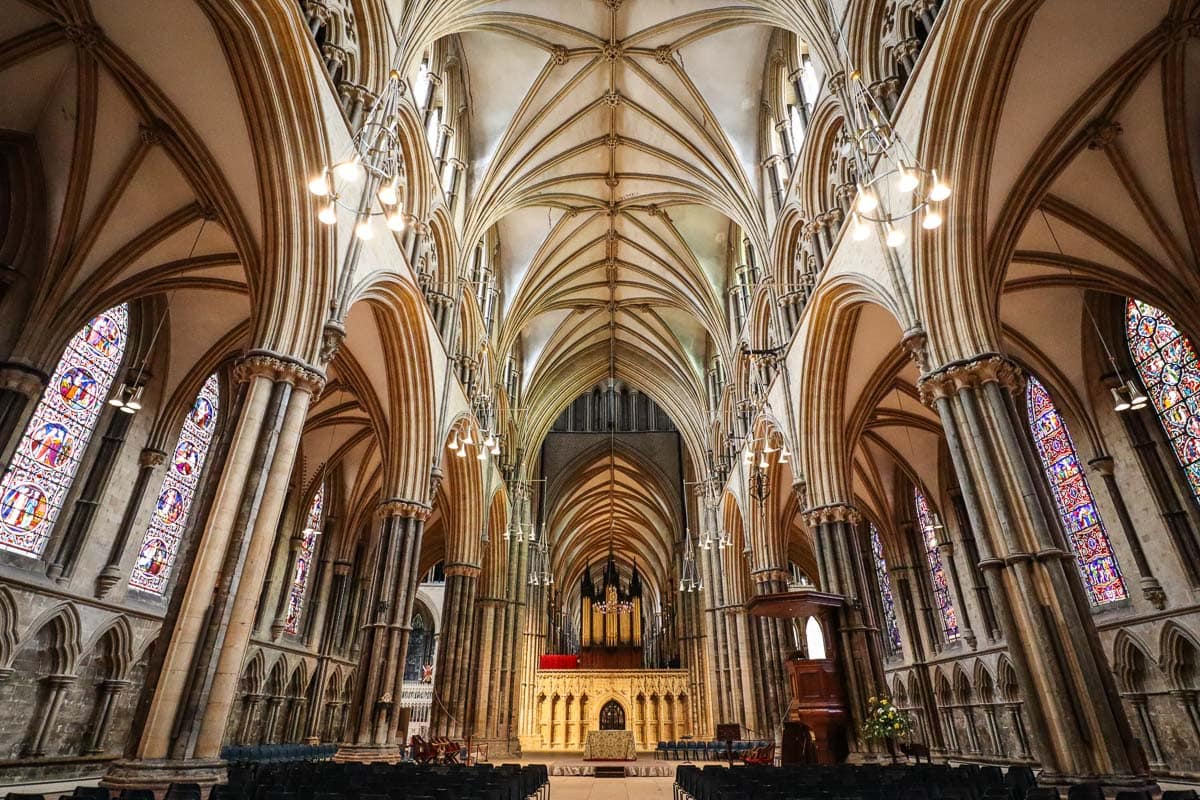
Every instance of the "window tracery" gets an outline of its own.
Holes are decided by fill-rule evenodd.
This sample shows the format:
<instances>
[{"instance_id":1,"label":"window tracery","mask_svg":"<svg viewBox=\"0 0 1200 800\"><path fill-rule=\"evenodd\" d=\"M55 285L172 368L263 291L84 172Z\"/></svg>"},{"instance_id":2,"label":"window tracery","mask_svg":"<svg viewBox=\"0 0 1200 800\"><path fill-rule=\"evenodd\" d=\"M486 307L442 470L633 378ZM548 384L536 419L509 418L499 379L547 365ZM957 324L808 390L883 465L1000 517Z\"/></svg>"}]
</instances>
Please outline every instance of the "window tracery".
<instances>
[{"instance_id":1,"label":"window tracery","mask_svg":"<svg viewBox=\"0 0 1200 800\"><path fill-rule=\"evenodd\" d=\"M219 380L214 372L204 383L185 419L163 480L149 524L133 568L129 583L131 588L158 595L165 593L181 540L190 516L191 508L216 427L219 404Z\"/></svg>"},{"instance_id":2,"label":"window tracery","mask_svg":"<svg viewBox=\"0 0 1200 800\"><path fill-rule=\"evenodd\" d=\"M938 548L937 535L938 526L934 522L933 514L923 493L918 489L914 489L914 498L917 520L928 563L932 583L934 600L940 615L946 640L953 641L958 639L959 633L957 614L952 602L948 575Z\"/></svg>"},{"instance_id":3,"label":"window tracery","mask_svg":"<svg viewBox=\"0 0 1200 800\"><path fill-rule=\"evenodd\" d=\"M1033 376L1029 376L1026 392L1028 421L1044 471L1091 603L1097 605L1124 599L1127 595L1124 582L1103 523L1068 429L1044 385Z\"/></svg>"},{"instance_id":4,"label":"window tracery","mask_svg":"<svg viewBox=\"0 0 1200 800\"><path fill-rule=\"evenodd\" d=\"M322 532L323 516L323 485L314 495L300 539L300 547L290 589L286 616L285 631L293 635L298 634L307 586L309 581L318 538Z\"/></svg>"},{"instance_id":5,"label":"window tracery","mask_svg":"<svg viewBox=\"0 0 1200 800\"><path fill-rule=\"evenodd\" d=\"M23 434L8 469L0 481L0 548L31 557L41 556L70 489L124 355L128 334L128 306L121 304L99 314L87 323L69 342Z\"/></svg>"},{"instance_id":6,"label":"window tracery","mask_svg":"<svg viewBox=\"0 0 1200 800\"><path fill-rule=\"evenodd\" d=\"M1162 426L1194 497L1200 502L1200 368L1195 347L1165 311L1131 297L1126 303L1126 338L1134 365L1155 409Z\"/></svg>"},{"instance_id":7,"label":"window tracery","mask_svg":"<svg viewBox=\"0 0 1200 800\"><path fill-rule=\"evenodd\" d=\"M885 626L887 635L896 653L902 652L902 643L895 610L895 606L890 577L884 556L882 544L877 527L872 523L869 528L869 532L872 556L882 603Z\"/></svg>"}]
</instances>

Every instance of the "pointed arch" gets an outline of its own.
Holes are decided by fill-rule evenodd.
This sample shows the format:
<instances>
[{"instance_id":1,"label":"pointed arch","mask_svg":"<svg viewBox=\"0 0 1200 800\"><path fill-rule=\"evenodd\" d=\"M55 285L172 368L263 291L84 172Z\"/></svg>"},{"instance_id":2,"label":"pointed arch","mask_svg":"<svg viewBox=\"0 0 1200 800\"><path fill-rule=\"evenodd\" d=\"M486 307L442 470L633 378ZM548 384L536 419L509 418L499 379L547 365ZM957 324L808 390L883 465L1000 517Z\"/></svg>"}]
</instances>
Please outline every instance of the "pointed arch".
<instances>
[{"instance_id":1,"label":"pointed arch","mask_svg":"<svg viewBox=\"0 0 1200 800\"><path fill-rule=\"evenodd\" d=\"M1142 693L1146 691L1150 667L1155 662L1143 643L1126 629L1121 629L1114 638L1112 667L1117 679L1118 688L1124 693Z\"/></svg>"},{"instance_id":2,"label":"pointed arch","mask_svg":"<svg viewBox=\"0 0 1200 800\"><path fill-rule=\"evenodd\" d=\"M104 677L113 680L126 680L134 662L134 653L132 644L133 634L129 621L124 615L117 615L97 631L83 648L82 652L92 654L106 662L107 671Z\"/></svg>"},{"instance_id":3,"label":"pointed arch","mask_svg":"<svg viewBox=\"0 0 1200 800\"><path fill-rule=\"evenodd\" d=\"M68 495L124 357L129 331L129 308L122 303L96 315L70 339L28 423L6 472L0 480L0 549L33 558L41 556Z\"/></svg>"},{"instance_id":4,"label":"pointed arch","mask_svg":"<svg viewBox=\"0 0 1200 800\"><path fill-rule=\"evenodd\" d=\"M1160 664L1172 688L1184 690L1194 690L1200 687L1200 645L1193 634L1174 621L1170 621L1164 626L1161 638L1160 657Z\"/></svg>"},{"instance_id":5,"label":"pointed arch","mask_svg":"<svg viewBox=\"0 0 1200 800\"><path fill-rule=\"evenodd\" d=\"M1126 586L1072 437L1048 390L1036 377L1031 374L1027 377L1026 394L1027 423L1069 543L1076 559L1076 565L1091 603L1095 606L1127 598Z\"/></svg>"},{"instance_id":6,"label":"pointed arch","mask_svg":"<svg viewBox=\"0 0 1200 800\"><path fill-rule=\"evenodd\" d=\"M0 669L6 668L10 666L18 648L18 639L17 632L19 623L18 608L10 590L6 587L0 585Z\"/></svg>"},{"instance_id":7,"label":"pointed arch","mask_svg":"<svg viewBox=\"0 0 1200 800\"><path fill-rule=\"evenodd\" d=\"M192 511L192 505L217 427L219 408L220 382L215 371L206 379L185 418L176 443L169 456L167 468L153 511L129 580L130 588L160 596L166 591L177 554Z\"/></svg>"},{"instance_id":8,"label":"pointed arch","mask_svg":"<svg viewBox=\"0 0 1200 800\"><path fill-rule=\"evenodd\" d=\"M50 668L54 674L74 674L77 670L82 649L81 638L81 622L77 611L72 604L62 604L44 613L30 625L30 634L24 640L25 646L34 646L43 633L48 634Z\"/></svg>"},{"instance_id":9,"label":"pointed arch","mask_svg":"<svg viewBox=\"0 0 1200 800\"><path fill-rule=\"evenodd\" d=\"M1193 408L1194 396L1200 392L1200 365L1194 345L1165 311L1134 298L1126 300L1126 341L1136 370L1157 413L1158 418L1195 499L1200 502L1200 412Z\"/></svg>"}]
</instances>

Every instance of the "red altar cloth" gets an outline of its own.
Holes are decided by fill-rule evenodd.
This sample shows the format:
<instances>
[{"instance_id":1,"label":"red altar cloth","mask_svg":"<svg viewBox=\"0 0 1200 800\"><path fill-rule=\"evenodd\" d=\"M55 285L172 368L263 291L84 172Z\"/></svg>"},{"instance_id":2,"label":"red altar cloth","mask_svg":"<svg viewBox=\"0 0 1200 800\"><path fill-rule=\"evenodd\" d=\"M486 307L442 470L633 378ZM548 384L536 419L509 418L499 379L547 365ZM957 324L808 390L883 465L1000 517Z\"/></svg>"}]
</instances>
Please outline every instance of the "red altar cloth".
<instances>
[{"instance_id":1,"label":"red altar cloth","mask_svg":"<svg viewBox=\"0 0 1200 800\"><path fill-rule=\"evenodd\" d=\"M539 669L545 670L578 669L579 665L579 658L577 655L563 654L548 654L540 656L539 663Z\"/></svg>"}]
</instances>

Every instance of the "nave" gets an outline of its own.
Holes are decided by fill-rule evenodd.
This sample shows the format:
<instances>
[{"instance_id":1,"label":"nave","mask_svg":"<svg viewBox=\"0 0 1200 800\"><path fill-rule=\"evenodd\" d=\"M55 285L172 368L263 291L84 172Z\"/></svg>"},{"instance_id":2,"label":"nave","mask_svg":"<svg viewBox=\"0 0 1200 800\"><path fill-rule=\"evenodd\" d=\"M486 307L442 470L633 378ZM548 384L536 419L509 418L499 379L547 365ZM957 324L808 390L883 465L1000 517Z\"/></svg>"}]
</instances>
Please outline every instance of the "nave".
<instances>
[{"instance_id":1,"label":"nave","mask_svg":"<svg viewBox=\"0 0 1200 800\"><path fill-rule=\"evenodd\" d=\"M878 764L898 749L936 763L1034 770L1045 787L1089 783L1139 788L1200 779L1200 196L1197 191L1200 0L90 0L0 0L0 705L0 787L72 781L132 790L227 783L231 764L328 755L338 765L427 761L633 763L713 754L732 740L754 761Z\"/></svg>"}]
</instances>

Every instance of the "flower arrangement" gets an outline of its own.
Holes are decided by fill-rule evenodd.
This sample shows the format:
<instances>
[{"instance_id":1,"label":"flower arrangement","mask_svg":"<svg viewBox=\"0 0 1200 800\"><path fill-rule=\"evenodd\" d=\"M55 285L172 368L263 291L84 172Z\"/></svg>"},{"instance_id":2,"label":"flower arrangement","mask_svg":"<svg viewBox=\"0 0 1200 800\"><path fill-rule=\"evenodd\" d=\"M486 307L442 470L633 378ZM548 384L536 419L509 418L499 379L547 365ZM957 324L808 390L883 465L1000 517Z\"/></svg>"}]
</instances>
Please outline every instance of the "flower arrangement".
<instances>
[{"instance_id":1,"label":"flower arrangement","mask_svg":"<svg viewBox=\"0 0 1200 800\"><path fill-rule=\"evenodd\" d=\"M895 707L889 698L885 696L877 697L873 696L868 699L868 709L862 728L863 738L868 741L877 740L897 739L909 736L912 731L912 721L905 712Z\"/></svg>"}]
</instances>

